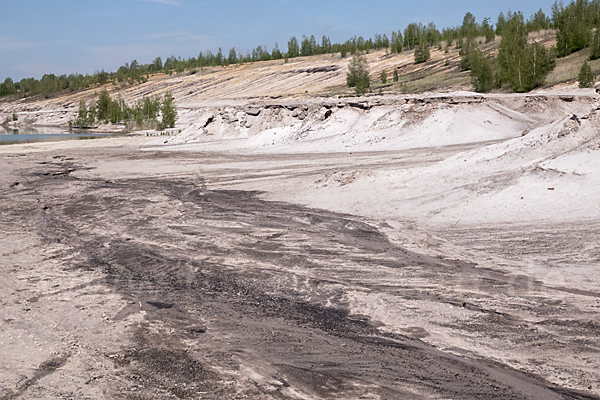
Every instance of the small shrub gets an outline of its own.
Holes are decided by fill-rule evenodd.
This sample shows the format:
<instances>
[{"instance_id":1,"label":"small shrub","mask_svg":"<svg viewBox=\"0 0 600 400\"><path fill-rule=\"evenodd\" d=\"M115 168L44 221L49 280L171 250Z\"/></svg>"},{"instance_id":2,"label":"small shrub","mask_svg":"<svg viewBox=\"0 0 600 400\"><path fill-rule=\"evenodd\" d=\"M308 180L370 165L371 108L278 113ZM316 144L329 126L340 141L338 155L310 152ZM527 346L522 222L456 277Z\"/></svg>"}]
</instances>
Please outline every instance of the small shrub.
<instances>
[{"instance_id":1,"label":"small shrub","mask_svg":"<svg viewBox=\"0 0 600 400\"><path fill-rule=\"evenodd\" d=\"M357 95L361 95L367 93L370 87L369 72L369 67L366 58L361 56L357 54L353 56L348 65L349 71L347 75L347 85L350 87L354 87Z\"/></svg>"},{"instance_id":2,"label":"small shrub","mask_svg":"<svg viewBox=\"0 0 600 400\"><path fill-rule=\"evenodd\" d=\"M580 70L578 78L579 80L579 87L582 88L589 88L593 87L595 82L595 78L591 68L587 61L582 65L582 66Z\"/></svg>"},{"instance_id":3,"label":"small shrub","mask_svg":"<svg viewBox=\"0 0 600 400\"><path fill-rule=\"evenodd\" d=\"M79 103L78 115L76 120L75 123L76 126L81 128L89 126L88 123L88 110L86 102L82 99Z\"/></svg>"},{"instance_id":4,"label":"small shrub","mask_svg":"<svg viewBox=\"0 0 600 400\"><path fill-rule=\"evenodd\" d=\"M16 113L13 113L12 116L12 121L18 121L18 117Z\"/></svg>"},{"instance_id":5,"label":"small shrub","mask_svg":"<svg viewBox=\"0 0 600 400\"><path fill-rule=\"evenodd\" d=\"M387 82L387 72L384 70L383 69L380 75L380 79L382 84L386 84Z\"/></svg>"},{"instance_id":6,"label":"small shrub","mask_svg":"<svg viewBox=\"0 0 600 400\"><path fill-rule=\"evenodd\" d=\"M173 128L178 117L177 114L177 109L174 103L174 99L170 92L167 92L164 97L161 108L162 120L160 125L161 129L164 128Z\"/></svg>"},{"instance_id":7,"label":"small shrub","mask_svg":"<svg viewBox=\"0 0 600 400\"><path fill-rule=\"evenodd\" d=\"M415 64L423 63L430 59L430 51L428 43L424 41L415 48L414 55Z\"/></svg>"}]
</instances>

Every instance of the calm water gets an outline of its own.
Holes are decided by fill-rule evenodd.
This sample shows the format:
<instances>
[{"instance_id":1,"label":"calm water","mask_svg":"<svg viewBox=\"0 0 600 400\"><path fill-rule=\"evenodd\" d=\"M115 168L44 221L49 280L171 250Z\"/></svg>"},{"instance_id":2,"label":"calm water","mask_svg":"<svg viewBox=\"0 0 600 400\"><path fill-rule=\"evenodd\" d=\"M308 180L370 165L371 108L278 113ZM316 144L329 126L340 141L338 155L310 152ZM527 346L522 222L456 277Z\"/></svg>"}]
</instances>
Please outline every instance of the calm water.
<instances>
[{"instance_id":1,"label":"calm water","mask_svg":"<svg viewBox=\"0 0 600 400\"><path fill-rule=\"evenodd\" d=\"M0 126L0 145L7 144L24 143L48 141L73 140L83 140L111 136L111 134L97 134L84 131L78 132L75 131L71 132L67 129L51 127L21 127L16 129Z\"/></svg>"}]
</instances>

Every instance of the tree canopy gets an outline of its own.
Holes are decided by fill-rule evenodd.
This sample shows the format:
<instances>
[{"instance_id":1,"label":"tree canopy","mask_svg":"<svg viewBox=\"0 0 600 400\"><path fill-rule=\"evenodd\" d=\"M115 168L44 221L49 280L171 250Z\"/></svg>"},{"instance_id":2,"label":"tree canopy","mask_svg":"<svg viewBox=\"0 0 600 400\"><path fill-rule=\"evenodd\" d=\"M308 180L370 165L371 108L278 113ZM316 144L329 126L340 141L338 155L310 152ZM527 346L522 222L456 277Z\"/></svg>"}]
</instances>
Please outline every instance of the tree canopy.
<instances>
[{"instance_id":1,"label":"tree canopy","mask_svg":"<svg viewBox=\"0 0 600 400\"><path fill-rule=\"evenodd\" d=\"M507 83L514 92L526 92L542 85L547 75L555 66L555 62L552 56L548 50L540 44L536 43L529 44L527 38L527 31L522 13L514 13L503 28L500 48L497 60L498 64L498 86Z\"/></svg>"},{"instance_id":2,"label":"tree canopy","mask_svg":"<svg viewBox=\"0 0 600 400\"><path fill-rule=\"evenodd\" d=\"M110 123L114 124L123 123L134 123L139 128L155 128L162 129L174 127L177 117L177 109L174 103L173 97L168 91L162 100L157 96L147 96L140 99L130 107L120 96L116 99L112 99L107 90L103 90L100 94L97 100L93 100L88 103L82 99L79 103L78 113L75 121L69 121L70 127L86 128L91 127L98 123ZM157 121L160 114L162 121Z\"/></svg>"},{"instance_id":3,"label":"tree canopy","mask_svg":"<svg viewBox=\"0 0 600 400\"><path fill-rule=\"evenodd\" d=\"M582 66L578 75L579 85L580 88L593 88L595 81L595 77L593 73L590 65L586 62Z\"/></svg>"},{"instance_id":4,"label":"tree canopy","mask_svg":"<svg viewBox=\"0 0 600 400\"><path fill-rule=\"evenodd\" d=\"M361 95L367 93L370 87L369 72L369 68L367 60L365 57L355 54L348 64L349 71L347 75L347 85L350 87L354 87L357 95Z\"/></svg>"}]
</instances>

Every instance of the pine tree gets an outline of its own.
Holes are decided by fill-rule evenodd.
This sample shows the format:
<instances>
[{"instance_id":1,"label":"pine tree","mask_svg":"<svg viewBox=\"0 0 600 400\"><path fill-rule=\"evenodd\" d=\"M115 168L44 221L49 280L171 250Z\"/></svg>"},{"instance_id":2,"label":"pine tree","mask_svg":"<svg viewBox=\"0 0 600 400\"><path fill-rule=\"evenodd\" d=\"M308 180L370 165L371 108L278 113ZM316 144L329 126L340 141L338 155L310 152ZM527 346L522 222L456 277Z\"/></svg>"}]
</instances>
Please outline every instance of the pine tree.
<instances>
[{"instance_id":1,"label":"pine tree","mask_svg":"<svg viewBox=\"0 0 600 400\"><path fill-rule=\"evenodd\" d=\"M527 40L527 32L523 18L522 13L514 13L503 28L499 54L497 59L498 67L497 83L500 87L503 83L508 83L513 91L518 92L526 92L542 85L546 76L555 67L555 62L551 55L545 47L537 43L528 45Z\"/></svg>"},{"instance_id":2,"label":"pine tree","mask_svg":"<svg viewBox=\"0 0 600 400\"><path fill-rule=\"evenodd\" d=\"M313 54L313 50L310 39L306 36L303 36L303 41L302 39L301 46L300 55L303 56L312 56Z\"/></svg>"},{"instance_id":3,"label":"pine tree","mask_svg":"<svg viewBox=\"0 0 600 400\"><path fill-rule=\"evenodd\" d=\"M157 57L153 60L152 64L152 68L154 72L157 72L162 70L163 68L163 64L162 59L161 57Z\"/></svg>"},{"instance_id":4,"label":"pine tree","mask_svg":"<svg viewBox=\"0 0 600 400\"><path fill-rule=\"evenodd\" d=\"M124 119L122 107L124 104L123 98L119 97L119 99L110 102L108 107L109 121L113 124L119 123Z\"/></svg>"},{"instance_id":5,"label":"pine tree","mask_svg":"<svg viewBox=\"0 0 600 400\"><path fill-rule=\"evenodd\" d=\"M489 18L485 18L483 22L481 27L484 34L486 38L486 43L489 43L495 40L495 35L496 35L493 27L489 24L490 19Z\"/></svg>"},{"instance_id":6,"label":"pine tree","mask_svg":"<svg viewBox=\"0 0 600 400\"><path fill-rule=\"evenodd\" d=\"M78 127L87 127L88 115L88 111L86 103L84 100L80 100L79 104L78 113L77 117L75 121L75 126Z\"/></svg>"},{"instance_id":7,"label":"pine tree","mask_svg":"<svg viewBox=\"0 0 600 400\"><path fill-rule=\"evenodd\" d=\"M591 31L586 19L588 14L588 0L579 0L577 1L572 1L567 7L557 6L555 10L553 6L553 19L555 19L555 25L557 29L557 55L562 58L589 45Z\"/></svg>"},{"instance_id":8,"label":"pine tree","mask_svg":"<svg viewBox=\"0 0 600 400\"><path fill-rule=\"evenodd\" d=\"M87 120L85 125L83 125L87 127L91 127L95 124L96 120L96 104L92 101L89 106L87 116Z\"/></svg>"},{"instance_id":9,"label":"pine tree","mask_svg":"<svg viewBox=\"0 0 600 400\"><path fill-rule=\"evenodd\" d=\"M175 68L175 71L177 75L181 75L185 70L185 66L183 62L181 60L177 60Z\"/></svg>"},{"instance_id":10,"label":"pine tree","mask_svg":"<svg viewBox=\"0 0 600 400\"><path fill-rule=\"evenodd\" d=\"M390 38L389 40L386 34L383 34L383 38L381 42L381 45L382 43L384 49L386 49L390 47Z\"/></svg>"},{"instance_id":11,"label":"pine tree","mask_svg":"<svg viewBox=\"0 0 600 400\"><path fill-rule=\"evenodd\" d=\"M471 68L470 55L476 50L477 46L477 42L473 36L468 36L463 42L462 40L461 49L459 52L461 59L460 64L460 68L464 70L470 70Z\"/></svg>"},{"instance_id":12,"label":"pine tree","mask_svg":"<svg viewBox=\"0 0 600 400\"><path fill-rule=\"evenodd\" d=\"M410 23L404 31L404 47L410 50L415 49L420 42L424 32L426 28L420 23L418 24L414 23Z\"/></svg>"},{"instance_id":13,"label":"pine tree","mask_svg":"<svg viewBox=\"0 0 600 400\"><path fill-rule=\"evenodd\" d=\"M332 52L332 48L331 41L328 37L324 35L322 38L321 48L323 53L327 54Z\"/></svg>"},{"instance_id":14,"label":"pine tree","mask_svg":"<svg viewBox=\"0 0 600 400\"><path fill-rule=\"evenodd\" d=\"M278 43L276 43L274 48L272 52L271 58L274 60L279 60L283 58L283 56L279 48Z\"/></svg>"},{"instance_id":15,"label":"pine tree","mask_svg":"<svg viewBox=\"0 0 600 400\"><path fill-rule=\"evenodd\" d=\"M494 85L494 77L491 63L483 54L480 50L475 50L470 54L471 81L477 92L484 93L491 91Z\"/></svg>"},{"instance_id":16,"label":"pine tree","mask_svg":"<svg viewBox=\"0 0 600 400\"><path fill-rule=\"evenodd\" d=\"M592 37L590 51L590 60L593 60L600 59L600 30L596 30L593 35Z\"/></svg>"},{"instance_id":17,"label":"pine tree","mask_svg":"<svg viewBox=\"0 0 600 400\"><path fill-rule=\"evenodd\" d=\"M591 68L587 61L585 61L580 70L578 78L579 82L579 87L582 88L589 88L593 87L595 82L595 78Z\"/></svg>"},{"instance_id":18,"label":"pine tree","mask_svg":"<svg viewBox=\"0 0 600 400\"><path fill-rule=\"evenodd\" d=\"M294 58L299 56L300 52L300 50L297 38L293 35L288 42L288 50L287 54L288 58Z\"/></svg>"},{"instance_id":19,"label":"pine tree","mask_svg":"<svg viewBox=\"0 0 600 400\"><path fill-rule=\"evenodd\" d=\"M316 39L314 35L311 35L309 42L310 42L311 54L312 55L316 55L320 54L320 49L316 41Z\"/></svg>"},{"instance_id":20,"label":"pine tree","mask_svg":"<svg viewBox=\"0 0 600 400\"><path fill-rule=\"evenodd\" d=\"M439 31L436 27L435 23L431 22L427 25L427 26L424 31L425 40L426 40L429 46L432 46L440 41L442 37L440 32Z\"/></svg>"},{"instance_id":21,"label":"pine tree","mask_svg":"<svg viewBox=\"0 0 600 400\"><path fill-rule=\"evenodd\" d=\"M217 55L215 57L215 65L220 66L221 66L225 63L224 62L225 59L221 48L219 48L218 51Z\"/></svg>"},{"instance_id":22,"label":"pine tree","mask_svg":"<svg viewBox=\"0 0 600 400\"><path fill-rule=\"evenodd\" d=\"M387 82L387 72L384 70L382 70L380 75L380 79L382 84L386 84Z\"/></svg>"},{"instance_id":23,"label":"pine tree","mask_svg":"<svg viewBox=\"0 0 600 400\"><path fill-rule=\"evenodd\" d=\"M396 32L392 32L392 36L391 43L390 47L391 47L390 51L393 53L401 53L403 50L403 37L400 31Z\"/></svg>"},{"instance_id":24,"label":"pine tree","mask_svg":"<svg viewBox=\"0 0 600 400\"><path fill-rule=\"evenodd\" d=\"M370 87L369 72L369 68L368 63L366 58L357 54L355 54L348 64L349 71L347 75L347 85L350 87L354 87L357 95L361 95L366 93Z\"/></svg>"},{"instance_id":25,"label":"pine tree","mask_svg":"<svg viewBox=\"0 0 600 400\"><path fill-rule=\"evenodd\" d=\"M528 30L531 31L539 31L543 29L549 29L550 25L550 18L547 17L541 8L530 18L531 19L527 22Z\"/></svg>"},{"instance_id":26,"label":"pine tree","mask_svg":"<svg viewBox=\"0 0 600 400\"><path fill-rule=\"evenodd\" d=\"M399 70L395 69L394 68L393 79L394 82L398 82L399 80L399 76L398 71Z\"/></svg>"},{"instance_id":27,"label":"pine tree","mask_svg":"<svg viewBox=\"0 0 600 400\"><path fill-rule=\"evenodd\" d=\"M97 104L97 117L98 121L103 121L107 122L109 118L109 107L111 100L110 96L107 90L103 90L100 94Z\"/></svg>"},{"instance_id":28,"label":"pine tree","mask_svg":"<svg viewBox=\"0 0 600 400\"><path fill-rule=\"evenodd\" d=\"M8 77L6 77L3 83L0 83L0 96L4 96L13 94L17 93L17 90L12 79Z\"/></svg>"},{"instance_id":29,"label":"pine tree","mask_svg":"<svg viewBox=\"0 0 600 400\"><path fill-rule=\"evenodd\" d=\"M415 48L414 56L415 64L423 63L430 59L430 51L428 43L424 40Z\"/></svg>"},{"instance_id":30,"label":"pine tree","mask_svg":"<svg viewBox=\"0 0 600 400\"><path fill-rule=\"evenodd\" d=\"M475 16L471 12L467 12L463 19L463 23L460 29L462 37L476 37L478 32L476 20Z\"/></svg>"},{"instance_id":31,"label":"pine tree","mask_svg":"<svg viewBox=\"0 0 600 400\"><path fill-rule=\"evenodd\" d=\"M534 90L534 88L542 86L548 73L553 70L556 64L555 60L549 51L542 45L537 42L527 46L528 65L527 63L527 82L526 91Z\"/></svg>"},{"instance_id":32,"label":"pine tree","mask_svg":"<svg viewBox=\"0 0 600 400\"><path fill-rule=\"evenodd\" d=\"M236 64L237 62L237 54L235 48L236 47L234 47L230 49L227 61L229 65L230 64Z\"/></svg>"},{"instance_id":33,"label":"pine tree","mask_svg":"<svg viewBox=\"0 0 600 400\"><path fill-rule=\"evenodd\" d=\"M164 97L161 108L162 119L161 128L173 128L177 119L177 110L175 105L173 97L170 92L167 92Z\"/></svg>"},{"instance_id":34,"label":"pine tree","mask_svg":"<svg viewBox=\"0 0 600 400\"><path fill-rule=\"evenodd\" d=\"M502 35L502 29L505 25L507 21L503 12L499 12L501 13L499 14L497 20L495 33L499 35Z\"/></svg>"}]
</instances>

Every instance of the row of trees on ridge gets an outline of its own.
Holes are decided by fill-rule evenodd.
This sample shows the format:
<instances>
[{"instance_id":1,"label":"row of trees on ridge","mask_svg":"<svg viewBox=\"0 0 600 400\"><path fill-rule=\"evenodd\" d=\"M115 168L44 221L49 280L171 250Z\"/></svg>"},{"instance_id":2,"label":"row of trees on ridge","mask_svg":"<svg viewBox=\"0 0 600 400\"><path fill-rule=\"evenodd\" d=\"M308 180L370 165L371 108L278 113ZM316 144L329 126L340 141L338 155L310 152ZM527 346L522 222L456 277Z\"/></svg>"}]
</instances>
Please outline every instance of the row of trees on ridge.
<instances>
[{"instance_id":1,"label":"row of trees on ridge","mask_svg":"<svg viewBox=\"0 0 600 400\"><path fill-rule=\"evenodd\" d=\"M144 83L154 73L182 73L187 70L192 74L196 73L198 68L293 58L297 57L339 53L343 57L385 48L392 53L399 53L410 50L415 52L415 63L426 62L430 57L430 49L433 45L438 48L456 46L461 50L461 68L473 71L476 88L483 91L489 90L489 72L491 67L495 86L507 84L515 91L527 91L540 85L546 73L553 66L552 57L562 57L591 45L591 59L600 58L600 6L600 0L573 0L567 5L557 1L553 4L551 16L547 16L541 9L526 21L521 13L499 13L494 27L488 17L478 24L472 13L466 14L461 25L438 30L435 23L410 23L404 30L392 31L390 36L378 34L368 40L361 36L355 36L342 43L332 43L329 37L323 36L319 42L314 36L291 37L287 44L287 51L283 52L277 43L271 51L261 45L245 53L237 52L234 47L226 54L220 47L216 55L209 50L187 59L171 56L164 61L158 56L150 64L140 64L135 60L122 66L115 72L100 71L92 75L71 74L58 76L51 74L44 75L40 80L30 78L15 82L8 77L0 86L0 96L19 94L23 96L43 94L46 98L53 92L65 90L73 91L107 83L124 84ZM529 44L527 38L529 32L556 28L557 44L551 51ZM496 40L496 34L502 37L500 53L493 65L487 65L485 57L477 51L481 36L486 43Z\"/></svg>"}]
</instances>

